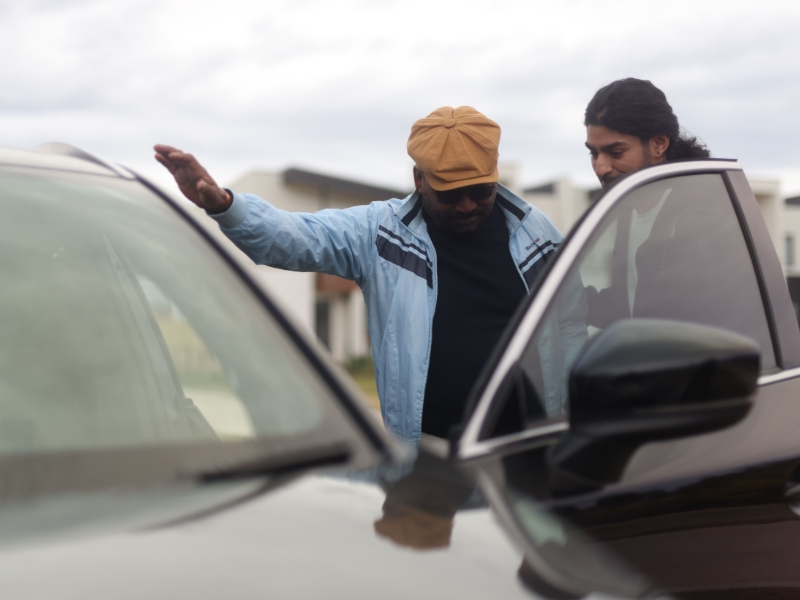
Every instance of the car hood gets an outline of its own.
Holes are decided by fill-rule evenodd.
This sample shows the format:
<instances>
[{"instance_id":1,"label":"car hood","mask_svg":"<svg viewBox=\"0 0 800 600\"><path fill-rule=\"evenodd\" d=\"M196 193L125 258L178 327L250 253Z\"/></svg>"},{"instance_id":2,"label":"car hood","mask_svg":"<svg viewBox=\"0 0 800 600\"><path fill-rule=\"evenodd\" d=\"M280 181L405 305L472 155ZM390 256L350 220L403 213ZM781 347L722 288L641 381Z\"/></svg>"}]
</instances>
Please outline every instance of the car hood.
<instances>
[{"instance_id":1,"label":"car hood","mask_svg":"<svg viewBox=\"0 0 800 600\"><path fill-rule=\"evenodd\" d=\"M376 531L375 521L386 522L384 510L386 495L381 486L349 477L315 475L301 478L248 502L202 518L158 529L60 540L24 547L8 547L0 551L0 596L7 598L159 598L323 598L532 598L516 576L522 560L486 507L456 512L447 544L434 523L430 549L419 549L420 544L395 534L399 543Z\"/></svg>"}]
</instances>

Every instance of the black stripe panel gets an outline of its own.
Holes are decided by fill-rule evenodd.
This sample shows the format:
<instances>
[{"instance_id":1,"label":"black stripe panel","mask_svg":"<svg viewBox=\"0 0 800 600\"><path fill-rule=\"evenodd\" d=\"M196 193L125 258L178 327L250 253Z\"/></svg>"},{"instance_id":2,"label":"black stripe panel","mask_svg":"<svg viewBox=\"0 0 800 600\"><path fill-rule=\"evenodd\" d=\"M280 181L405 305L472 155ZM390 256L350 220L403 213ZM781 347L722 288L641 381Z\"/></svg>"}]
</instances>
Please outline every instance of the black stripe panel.
<instances>
[{"instance_id":1,"label":"black stripe panel","mask_svg":"<svg viewBox=\"0 0 800 600\"><path fill-rule=\"evenodd\" d=\"M521 221L525 216L525 212L521 209L505 198L498 194L496 196L496 200L502 208L511 213L518 219Z\"/></svg>"},{"instance_id":2,"label":"black stripe panel","mask_svg":"<svg viewBox=\"0 0 800 600\"><path fill-rule=\"evenodd\" d=\"M406 248L410 248L415 250L422 254L427 258L427 252L425 249L418 246L412 243L406 242L399 236L395 234L383 226L379 226L379 230L399 242L402 247Z\"/></svg>"},{"instance_id":3,"label":"black stripe panel","mask_svg":"<svg viewBox=\"0 0 800 600\"><path fill-rule=\"evenodd\" d=\"M432 270L425 260L416 254L407 251L387 238L379 235L376 239L376 244L379 256L400 267L411 272L427 281L428 287L433 288Z\"/></svg>"},{"instance_id":4,"label":"black stripe panel","mask_svg":"<svg viewBox=\"0 0 800 600\"><path fill-rule=\"evenodd\" d=\"M411 222L412 222L419 212L422 206L421 198L419 198L414 206L405 217L402 218L401 221L404 225L409 226Z\"/></svg>"},{"instance_id":5,"label":"black stripe panel","mask_svg":"<svg viewBox=\"0 0 800 600\"><path fill-rule=\"evenodd\" d=\"M557 244L553 244L550 240L541 245L536 245L536 250L525 259L519 266L521 271L530 261L535 259L541 255L557 247Z\"/></svg>"},{"instance_id":6,"label":"black stripe panel","mask_svg":"<svg viewBox=\"0 0 800 600\"><path fill-rule=\"evenodd\" d=\"M523 276L530 290L533 288L534 283L554 254L553 250L539 255L539 260L537 260L532 264L528 270L523 273Z\"/></svg>"}]
</instances>

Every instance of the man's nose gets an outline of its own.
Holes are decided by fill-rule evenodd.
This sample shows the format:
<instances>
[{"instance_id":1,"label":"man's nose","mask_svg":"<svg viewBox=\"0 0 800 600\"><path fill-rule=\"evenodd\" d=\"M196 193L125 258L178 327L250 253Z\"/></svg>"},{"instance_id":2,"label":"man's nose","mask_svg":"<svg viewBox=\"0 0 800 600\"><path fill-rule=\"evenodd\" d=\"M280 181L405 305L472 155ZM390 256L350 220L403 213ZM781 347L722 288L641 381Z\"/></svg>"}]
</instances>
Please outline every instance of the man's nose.
<instances>
[{"instance_id":1,"label":"man's nose","mask_svg":"<svg viewBox=\"0 0 800 600\"><path fill-rule=\"evenodd\" d=\"M465 213L469 213L475 210L477 204L470 198L466 194L462 194L461 198L455 207L458 212Z\"/></svg>"},{"instance_id":2,"label":"man's nose","mask_svg":"<svg viewBox=\"0 0 800 600\"><path fill-rule=\"evenodd\" d=\"M602 155L599 155L595 162L594 169L596 174L598 178L602 179L603 176L609 173L613 170L610 160Z\"/></svg>"}]
</instances>

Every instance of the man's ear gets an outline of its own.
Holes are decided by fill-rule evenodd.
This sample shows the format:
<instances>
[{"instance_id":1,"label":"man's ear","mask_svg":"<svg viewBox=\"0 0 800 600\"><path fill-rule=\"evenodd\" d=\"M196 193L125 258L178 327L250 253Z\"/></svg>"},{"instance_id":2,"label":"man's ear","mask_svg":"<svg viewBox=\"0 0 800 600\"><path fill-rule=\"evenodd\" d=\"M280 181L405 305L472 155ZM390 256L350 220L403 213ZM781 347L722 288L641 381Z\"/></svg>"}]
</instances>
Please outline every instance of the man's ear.
<instances>
[{"instance_id":1,"label":"man's ear","mask_svg":"<svg viewBox=\"0 0 800 600\"><path fill-rule=\"evenodd\" d=\"M420 192L423 183L423 179L424 175L415 165L413 168L413 174L416 192Z\"/></svg>"},{"instance_id":2,"label":"man's ear","mask_svg":"<svg viewBox=\"0 0 800 600\"><path fill-rule=\"evenodd\" d=\"M665 134L658 134L649 140L651 155L655 160L657 162L661 162L666 158L665 155L670 143L670 138Z\"/></svg>"}]
</instances>

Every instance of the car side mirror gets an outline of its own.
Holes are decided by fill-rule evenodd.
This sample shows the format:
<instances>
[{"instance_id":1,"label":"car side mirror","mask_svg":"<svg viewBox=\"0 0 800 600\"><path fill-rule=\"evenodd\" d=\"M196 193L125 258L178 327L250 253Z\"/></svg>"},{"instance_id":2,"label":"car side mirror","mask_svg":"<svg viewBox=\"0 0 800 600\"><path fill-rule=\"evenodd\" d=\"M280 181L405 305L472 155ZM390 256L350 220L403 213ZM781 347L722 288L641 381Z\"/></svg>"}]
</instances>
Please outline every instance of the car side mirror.
<instances>
[{"instance_id":1,"label":"car side mirror","mask_svg":"<svg viewBox=\"0 0 800 600\"><path fill-rule=\"evenodd\" d=\"M725 428L739 421L749 411L759 375L760 353L758 344L747 337L718 328L692 323L655 319L625 319L609 326L586 345L574 364L569 379L570 409L570 429L550 453L554 494L564 494L590 490L618 481L632 453L643 443L687 436Z\"/></svg>"}]
</instances>

